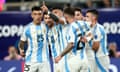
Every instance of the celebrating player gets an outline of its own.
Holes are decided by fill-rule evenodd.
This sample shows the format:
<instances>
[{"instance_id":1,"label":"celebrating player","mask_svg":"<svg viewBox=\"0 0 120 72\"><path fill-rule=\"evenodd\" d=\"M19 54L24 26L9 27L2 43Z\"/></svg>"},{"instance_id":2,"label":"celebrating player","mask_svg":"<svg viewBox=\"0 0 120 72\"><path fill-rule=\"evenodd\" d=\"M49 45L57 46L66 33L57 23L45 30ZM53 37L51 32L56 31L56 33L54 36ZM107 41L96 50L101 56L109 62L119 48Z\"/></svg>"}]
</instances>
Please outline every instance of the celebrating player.
<instances>
[{"instance_id":1,"label":"celebrating player","mask_svg":"<svg viewBox=\"0 0 120 72\"><path fill-rule=\"evenodd\" d=\"M43 14L43 13L40 7L36 6L32 8L32 11L31 16L33 20L30 24L27 25L20 39L19 47L20 51L21 54L24 55L24 45L26 41L28 43L28 47L26 52L25 55L25 70L23 71L28 72L50 72L49 58L49 54L48 50L49 51L47 46L46 33L47 32L46 29L45 23L44 25L41 21Z\"/></svg>"},{"instance_id":2,"label":"celebrating player","mask_svg":"<svg viewBox=\"0 0 120 72\"><path fill-rule=\"evenodd\" d=\"M70 24L70 28L69 35L68 44L67 46L60 55L55 58L56 63L58 63L62 58L62 57L72 50L73 54L71 54L71 56L69 60L68 59L68 64L70 71L71 72L88 72L87 60L84 47L84 43L79 41L81 40L80 39L81 37L86 35L86 37L87 37L89 29L88 25L83 21L76 21L74 18L74 9L72 8L65 8L64 13L65 18L68 23ZM87 39L86 41L88 41Z\"/></svg>"},{"instance_id":3,"label":"celebrating player","mask_svg":"<svg viewBox=\"0 0 120 72\"><path fill-rule=\"evenodd\" d=\"M93 35L93 39L92 44L91 42L88 46L87 55L88 59L92 72L110 72L108 71L109 65L109 60L107 48L106 45L107 47L107 37L105 36L107 36L105 32L104 27L98 23L98 11L94 9L90 10L89 9L86 13L86 21L91 22L91 30ZM96 55L94 55L92 50L90 49L93 49L95 54ZM94 59L95 57L95 61Z\"/></svg>"}]
</instances>

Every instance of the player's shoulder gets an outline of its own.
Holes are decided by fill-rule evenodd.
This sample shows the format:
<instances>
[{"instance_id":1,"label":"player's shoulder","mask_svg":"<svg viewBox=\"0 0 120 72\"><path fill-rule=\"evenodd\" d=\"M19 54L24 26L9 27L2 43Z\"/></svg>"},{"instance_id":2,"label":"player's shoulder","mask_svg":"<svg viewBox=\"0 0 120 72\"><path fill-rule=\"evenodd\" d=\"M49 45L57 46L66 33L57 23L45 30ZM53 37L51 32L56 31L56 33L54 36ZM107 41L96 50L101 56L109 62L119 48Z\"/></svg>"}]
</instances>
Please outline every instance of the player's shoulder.
<instances>
[{"instance_id":1,"label":"player's shoulder","mask_svg":"<svg viewBox=\"0 0 120 72\"><path fill-rule=\"evenodd\" d=\"M105 32L104 26L98 23L97 26L100 33L104 34Z\"/></svg>"},{"instance_id":2,"label":"player's shoulder","mask_svg":"<svg viewBox=\"0 0 120 72\"><path fill-rule=\"evenodd\" d=\"M82 23L86 22L83 20L77 20L77 22Z\"/></svg>"},{"instance_id":3,"label":"player's shoulder","mask_svg":"<svg viewBox=\"0 0 120 72\"><path fill-rule=\"evenodd\" d=\"M101 28L104 28L103 25L102 25L99 23L97 23L97 26Z\"/></svg>"},{"instance_id":4,"label":"player's shoulder","mask_svg":"<svg viewBox=\"0 0 120 72\"><path fill-rule=\"evenodd\" d=\"M104 30L104 26L98 23L97 24L98 29L103 30Z\"/></svg>"},{"instance_id":5,"label":"player's shoulder","mask_svg":"<svg viewBox=\"0 0 120 72\"><path fill-rule=\"evenodd\" d=\"M30 22L27 24L26 25L27 28L33 25L33 22Z\"/></svg>"},{"instance_id":6,"label":"player's shoulder","mask_svg":"<svg viewBox=\"0 0 120 72\"><path fill-rule=\"evenodd\" d=\"M26 24L24 28L24 30L28 30L32 24L32 22L31 22L27 24Z\"/></svg>"},{"instance_id":7,"label":"player's shoulder","mask_svg":"<svg viewBox=\"0 0 120 72\"><path fill-rule=\"evenodd\" d=\"M88 27L89 23L89 22L83 20L79 20L75 22L81 26L86 26L87 25Z\"/></svg>"},{"instance_id":8,"label":"player's shoulder","mask_svg":"<svg viewBox=\"0 0 120 72\"><path fill-rule=\"evenodd\" d=\"M75 21L71 23L70 26L71 27L77 28L78 26L77 22Z\"/></svg>"}]
</instances>

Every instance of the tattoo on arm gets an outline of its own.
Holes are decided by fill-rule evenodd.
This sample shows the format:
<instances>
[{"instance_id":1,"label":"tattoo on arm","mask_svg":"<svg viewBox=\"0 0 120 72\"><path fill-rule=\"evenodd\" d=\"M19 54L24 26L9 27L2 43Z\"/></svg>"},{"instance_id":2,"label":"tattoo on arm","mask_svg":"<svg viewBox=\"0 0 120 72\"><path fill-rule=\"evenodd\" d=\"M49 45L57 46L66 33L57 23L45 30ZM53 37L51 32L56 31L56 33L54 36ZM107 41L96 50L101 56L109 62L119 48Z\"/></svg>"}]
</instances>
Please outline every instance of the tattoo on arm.
<instances>
[{"instance_id":1,"label":"tattoo on arm","mask_svg":"<svg viewBox=\"0 0 120 72\"><path fill-rule=\"evenodd\" d=\"M68 43L67 47L65 48L61 54L61 58L62 57L66 54L71 51L74 46L74 44L72 43Z\"/></svg>"}]
</instances>

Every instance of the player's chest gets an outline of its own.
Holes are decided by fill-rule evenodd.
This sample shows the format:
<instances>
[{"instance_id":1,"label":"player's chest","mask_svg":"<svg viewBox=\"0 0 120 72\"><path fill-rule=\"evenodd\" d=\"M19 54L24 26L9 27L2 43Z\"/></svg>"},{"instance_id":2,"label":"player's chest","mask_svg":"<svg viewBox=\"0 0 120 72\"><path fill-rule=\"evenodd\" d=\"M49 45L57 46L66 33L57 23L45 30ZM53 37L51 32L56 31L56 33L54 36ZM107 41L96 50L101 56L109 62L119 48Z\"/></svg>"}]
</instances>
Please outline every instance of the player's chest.
<instances>
[{"instance_id":1,"label":"player's chest","mask_svg":"<svg viewBox=\"0 0 120 72\"><path fill-rule=\"evenodd\" d=\"M51 43L55 43L56 40L57 42L58 37L58 33L56 29L52 29L48 31L48 38Z\"/></svg>"},{"instance_id":2,"label":"player's chest","mask_svg":"<svg viewBox=\"0 0 120 72\"><path fill-rule=\"evenodd\" d=\"M30 40L37 41L37 42L41 42L45 40L46 36L46 29L45 28L41 28L40 26L36 27L31 27L30 30L29 34L30 32L29 36Z\"/></svg>"}]
</instances>

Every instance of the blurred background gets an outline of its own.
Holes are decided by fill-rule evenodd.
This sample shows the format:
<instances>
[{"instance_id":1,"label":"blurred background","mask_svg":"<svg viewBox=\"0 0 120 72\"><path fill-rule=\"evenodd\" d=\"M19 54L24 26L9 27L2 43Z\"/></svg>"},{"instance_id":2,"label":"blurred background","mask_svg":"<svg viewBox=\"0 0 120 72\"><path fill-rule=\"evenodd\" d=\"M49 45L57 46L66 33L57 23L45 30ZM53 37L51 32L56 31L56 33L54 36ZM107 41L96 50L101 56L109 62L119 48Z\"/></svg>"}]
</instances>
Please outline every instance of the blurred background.
<instances>
[{"instance_id":1,"label":"blurred background","mask_svg":"<svg viewBox=\"0 0 120 72\"><path fill-rule=\"evenodd\" d=\"M24 58L20 57L18 49L18 44L20 36L21 35L26 24L27 24L32 21L31 17L30 16L30 11L33 6L38 5L42 5L42 2L43 0L0 0L0 72L7 72L7 71L12 69L13 71L11 72L22 72L23 68L24 61L22 61L23 59ZM107 33L108 39L107 38L108 43L108 47L107 45L110 54L111 62L110 68L110 72L120 72L120 0L44 0L45 2L49 9L55 6L63 8L66 6L69 6L80 7L82 10L83 15L85 15L86 10L91 9L96 9L98 10L100 15L99 16L99 23L101 23L104 27ZM15 53L17 56L17 58L12 60L8 60L10 59L6 56L8 56L12 53Z\"/></svg>"},{"instance_id":2,"label":"blurred background","mask_svg":"<svg viewBox=\"0 0 120 72\"><path fill-rule=\"evenodd\" d=\"M69 4L73 6L79 6L81 8L119 8L120 6L120 0L44 0L50 9L50 7L58 6L63 7L66 5L70 5ZM0 2L0 10L3 11L1 10L6 11L25 11L30 10L32 6L36 5L40 5L41 4L43 0L0 0L1 4Z\"/></svg>"}]
</instances>

